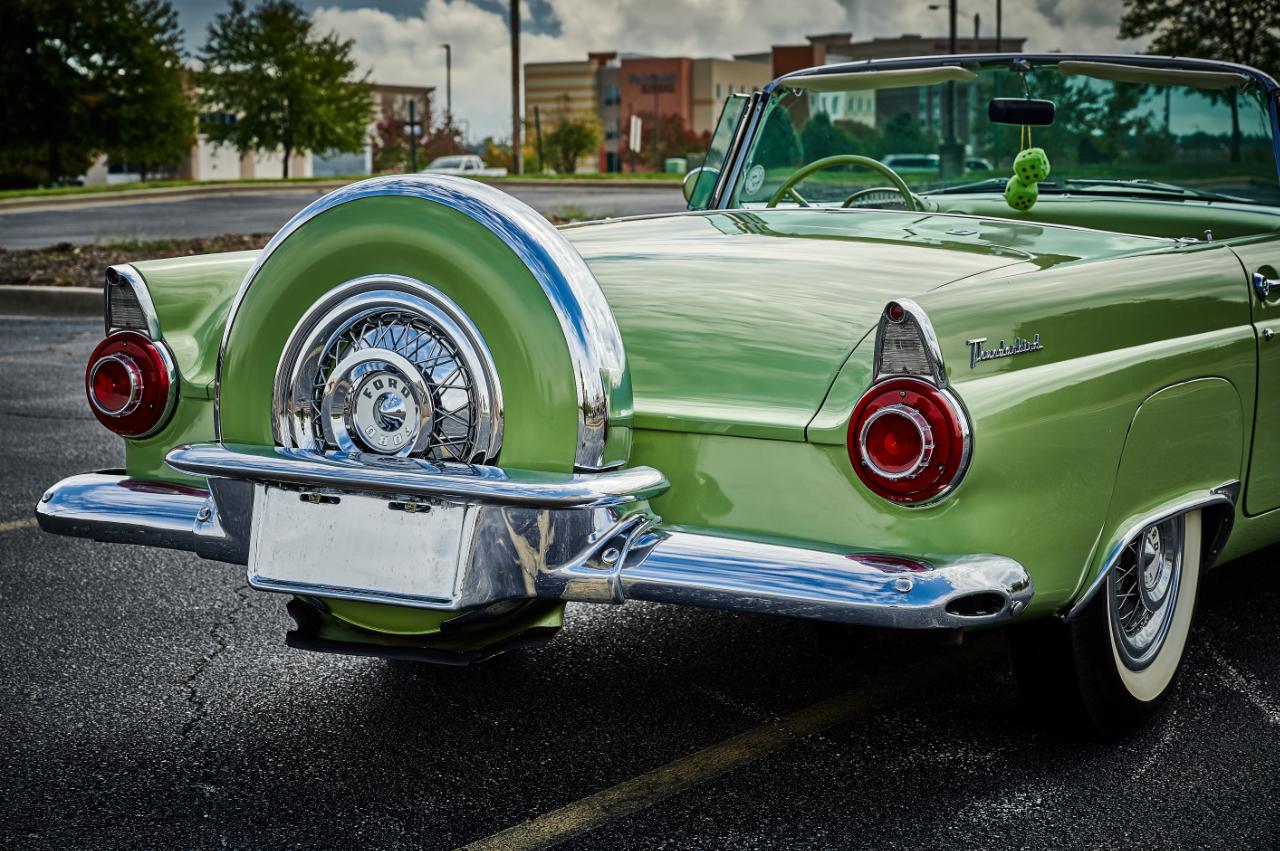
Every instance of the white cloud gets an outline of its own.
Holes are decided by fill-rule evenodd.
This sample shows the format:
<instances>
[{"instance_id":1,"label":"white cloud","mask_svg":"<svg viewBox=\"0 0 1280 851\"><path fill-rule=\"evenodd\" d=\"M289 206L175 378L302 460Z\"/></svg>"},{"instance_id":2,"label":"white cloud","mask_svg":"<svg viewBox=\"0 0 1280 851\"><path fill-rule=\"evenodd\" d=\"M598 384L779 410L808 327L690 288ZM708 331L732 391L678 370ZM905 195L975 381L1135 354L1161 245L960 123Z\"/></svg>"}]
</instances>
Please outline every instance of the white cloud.
<instances>
[{"instance_id":1,"label":"white cloud","mask_svg":"<svg viewBox=\"0 0 1280 851\"><path fill-rule=\"evenodd\" d=\"M547 0L558 23L559 35L525 32L521 40L523 62L585 58L589 50L613 50L675 56L704 56L763 50L773 43L802 43L805 34L851 30L857 39L908 33L936 34L946 31L945 12L927 10L928 0L907 0L895 3L835 0ZM436 85L442 108L444 88L444 41L453 44L453 91L455 116L468 123L472 140L487 135L507 136L510 131L510 51L506 16L465 0L426 0L416 17L398 17L374 8L320 8L313 14L320 29L355 39L355 57L380 82ZM1004 33L1028 37L1027 50L1100 52L1134 50L1116 39L1120 5L1114 0L1004 0ZM981 14L984 35L994 34L994 0L964 0L960 9ZM959 26L963 34L972 31L968 21Z\"/></svg>"}]
</instances>

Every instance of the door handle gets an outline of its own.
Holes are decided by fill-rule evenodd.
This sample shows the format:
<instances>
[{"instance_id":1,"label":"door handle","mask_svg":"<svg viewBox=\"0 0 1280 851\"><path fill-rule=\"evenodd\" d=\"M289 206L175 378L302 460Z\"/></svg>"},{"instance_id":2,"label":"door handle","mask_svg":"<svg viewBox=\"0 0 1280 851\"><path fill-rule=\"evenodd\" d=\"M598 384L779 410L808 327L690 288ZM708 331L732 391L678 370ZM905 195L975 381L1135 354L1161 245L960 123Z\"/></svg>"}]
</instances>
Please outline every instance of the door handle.
<instances>
[{"instance_id":1,"label":"door handle","mask_svg":"<svg viewBox=\"0 0 1280 851\"><path fill-rule=\"evenodd\" d=\"M1273 289L1280 287L1280 282L1269 278L1261 272L1255 272L1252 276L1252 281L1253 287L1260 301L1265 302Z\"/></svg>"}]
</instances>

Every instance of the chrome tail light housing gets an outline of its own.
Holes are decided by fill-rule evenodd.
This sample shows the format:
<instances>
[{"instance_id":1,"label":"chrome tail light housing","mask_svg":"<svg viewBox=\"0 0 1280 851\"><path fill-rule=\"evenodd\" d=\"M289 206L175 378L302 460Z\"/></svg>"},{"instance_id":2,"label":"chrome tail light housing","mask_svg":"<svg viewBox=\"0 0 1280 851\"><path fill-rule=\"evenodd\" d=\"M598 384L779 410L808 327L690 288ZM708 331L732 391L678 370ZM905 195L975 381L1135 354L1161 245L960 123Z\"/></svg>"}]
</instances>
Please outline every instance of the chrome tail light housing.
<instances>
[{"instance_id":1,"label":"chrome tail light housing","mask_svg":"<svg viewBox=\"0 0 1280 851\"><path fill-rule=\"evenodd\" d=\"M128 438L143 438L156 433L168 422L176 403L179 382L173 360L165 345L136 331L117 331L101 341L90 356L85 372L85 389L92 413L109 430Z\"/></svg>"},{"instance_id":2,"label":"chrome tail light housing","mask_svg":"<svg viewBox=\"0 0 1280 851\"><path fill-rule=\"evenodd\" d=\"M886 304L876 335L872 384L855 405L850 418L847 440L849 458L858 477L875 495L899 504L916 506L929 504L947 495L957 486L967 470L972 451L972 432L966 412L958 397L948 388L939 344L931 322L916 303L903 299Z\"/></svg>"}]
</instances>

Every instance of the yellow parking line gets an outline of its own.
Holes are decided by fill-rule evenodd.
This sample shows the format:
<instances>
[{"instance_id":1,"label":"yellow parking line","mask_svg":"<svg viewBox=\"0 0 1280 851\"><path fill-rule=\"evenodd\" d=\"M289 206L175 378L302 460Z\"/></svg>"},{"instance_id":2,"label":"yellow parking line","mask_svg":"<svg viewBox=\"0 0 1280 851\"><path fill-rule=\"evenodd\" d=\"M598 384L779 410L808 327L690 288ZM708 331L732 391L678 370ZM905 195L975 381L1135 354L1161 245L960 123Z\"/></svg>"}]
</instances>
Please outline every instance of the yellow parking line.
<instances>
[{"instance_id":1,"label":"yellow parking line","mask_svg":"<svg viewBox=\"0 0 1280 851\"><path fill-rule=\"evenodd\" d=\"M937 689L938 677L964 670L956 652L946 652L924 663L886 676L757 727L638 776L465 846L470 851L537 849L549 847L646 808L684 790L709 781L779 751L806 738L926 688ZM967 663L994 657L990 641L985 641L973 651L961 651Z\"/></svg>"},{"instance_id":2,"label":"yellow parking line","mask_svg":"<svg viewBox=\"0 0 1280 851\"><path fill-rule=\"evenodd\" d=\"M37 521L34 517L4 522L0 522L0 534L6 533L35 526L37 525Z\"/></svg>"}]
</instances>

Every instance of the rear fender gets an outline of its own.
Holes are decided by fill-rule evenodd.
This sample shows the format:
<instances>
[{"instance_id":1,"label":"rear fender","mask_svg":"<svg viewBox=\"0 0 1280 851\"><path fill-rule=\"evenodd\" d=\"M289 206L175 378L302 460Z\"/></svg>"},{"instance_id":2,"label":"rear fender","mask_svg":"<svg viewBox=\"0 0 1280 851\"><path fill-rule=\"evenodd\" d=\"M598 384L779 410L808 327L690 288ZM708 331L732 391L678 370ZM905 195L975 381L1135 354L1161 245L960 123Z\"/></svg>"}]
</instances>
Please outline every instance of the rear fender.
<instances>
[{"instance_id":1,"label":"rear fender","mask_svg":"<svg viewBox=\"0 0 1280 851\"><path fill-rule=\"evenodd\" d=\"M1202 564L1208 568L1221 551L1234 521L1245 451L1243 406L1237 388L1224 378L1206 377L1176 384L1152 394L1139 406L1127 433L1105 523L1068 618L1078 614L1097 591L1125 545L1150 524L1170 516L1198 508L1204 511Z\"/></svg>"}]
</instances>

